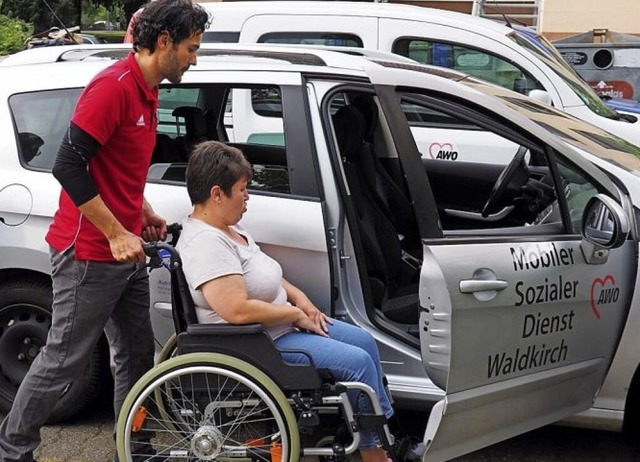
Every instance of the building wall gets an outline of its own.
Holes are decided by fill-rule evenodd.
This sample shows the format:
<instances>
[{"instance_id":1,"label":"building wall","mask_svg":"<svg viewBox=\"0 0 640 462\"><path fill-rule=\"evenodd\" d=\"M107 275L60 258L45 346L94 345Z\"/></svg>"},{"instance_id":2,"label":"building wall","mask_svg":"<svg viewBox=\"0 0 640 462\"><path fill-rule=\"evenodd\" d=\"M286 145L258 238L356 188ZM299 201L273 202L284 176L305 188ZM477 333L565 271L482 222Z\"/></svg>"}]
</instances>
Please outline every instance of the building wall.
<instances>
[{"instance_id":1,"label":"building wall","mask_svg":"<svg viewBox=\"0 0 640 462\"><path fill-rule=\"evenodd\" d=\"M608 29L616 32L640 35L640 16L636 12L640 4L640 0L540 0L539 30L546 36L552 40L597 29ZM386 0L391 3L405 3L463 12L472 13L473 0ZM509 13L508 7L502 7L502 11ZM498 0L505 4L505 0Z\"/></svg>"},{"instance_id":2,"label":"building wall","mask_svg":"<svg viewBox=\"0 0 640 462\"><path fill-rule=\"evenodd\" d=\"M636 0L543 0L543 11L541 27L541 32L552 40L558 38L597 29L605 28L616 32L640 35L640 17L637 12L640 2Z\"/></svg>"}]
</instances>

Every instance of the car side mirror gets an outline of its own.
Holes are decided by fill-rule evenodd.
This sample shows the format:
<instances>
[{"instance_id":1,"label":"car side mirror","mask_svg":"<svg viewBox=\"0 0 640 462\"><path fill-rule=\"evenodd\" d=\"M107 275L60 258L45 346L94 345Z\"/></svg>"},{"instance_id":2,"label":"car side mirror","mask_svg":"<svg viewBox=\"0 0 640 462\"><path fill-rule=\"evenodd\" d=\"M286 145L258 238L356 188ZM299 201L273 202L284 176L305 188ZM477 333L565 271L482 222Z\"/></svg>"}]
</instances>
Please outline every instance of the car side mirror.
<instances>
[{"instance_id":1,"label":"car side mirror","mask_svg":"<svg viewBox=\"0 0 640 462\"><path fill-rule=\"evenodd\" d=\"M537 101L548 105L553 106L553 103L550 96L548 92L544 90L534 89L535 90L531 90L528 94L529 97Z\"/></svg>"},{"instance_id":2,"label":"car side mirror","mask_svg":"<svg viewBox=\"0 0 640 462\"><path fill-rule=\"evenodd\" d=\"M582 237L581 248L587 264L601 264L607 261L610 250L621 246L627 238L630 230L630 223L623 208L611 198L601 193L589 199L584 211L582 221Z\"/></svg>"}]
</instances>

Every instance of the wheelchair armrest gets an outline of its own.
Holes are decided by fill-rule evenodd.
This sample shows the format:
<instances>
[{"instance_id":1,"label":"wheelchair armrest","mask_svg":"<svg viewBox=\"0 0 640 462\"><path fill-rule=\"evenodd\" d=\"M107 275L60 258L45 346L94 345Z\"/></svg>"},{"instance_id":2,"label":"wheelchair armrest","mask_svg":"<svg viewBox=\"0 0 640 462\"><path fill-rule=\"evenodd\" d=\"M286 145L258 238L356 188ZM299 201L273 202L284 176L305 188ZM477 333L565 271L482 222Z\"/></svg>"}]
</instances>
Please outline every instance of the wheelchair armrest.
<instances>
[{"instance_id":1,"label":"wheelchair armrest","mask_svg":"<svg viewBox=\"0 0 640 462\"><path fill-rule=\"evenodd\" d=\"M247 334L256 334L262 332L264 329L262 324L253 323L255 324L238 325L222 323L218 324L192 324L187 327L187 333L191 335L198 336L212 335L223 336Z\"/></svg>"}]
</instances>

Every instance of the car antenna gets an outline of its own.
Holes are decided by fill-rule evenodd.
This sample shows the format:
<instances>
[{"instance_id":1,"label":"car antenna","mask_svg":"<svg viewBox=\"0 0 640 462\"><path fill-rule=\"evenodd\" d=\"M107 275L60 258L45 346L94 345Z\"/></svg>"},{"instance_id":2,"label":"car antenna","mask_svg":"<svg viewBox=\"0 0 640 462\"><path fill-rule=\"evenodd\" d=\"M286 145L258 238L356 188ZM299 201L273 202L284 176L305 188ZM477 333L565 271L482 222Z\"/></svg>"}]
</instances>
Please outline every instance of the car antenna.
<instances>
[{"instance_id":1,"label":"car antenna","mask_svg":"<svg viewBox=\"0 0 640 462\"><path fill-rule=\"evenodd\" d=\"M42 0L54 17L59 23L65 31L69 39L73 40L73 36L58 16L48 3L46 0Z\"/></svg>"},{"instance_id":2,"label":"car antenna","mask_svg":"<svg viewBox=\"0 0 640 462\"><path fill-rule=\"evenodd\" d=\"M506 24L509 28L513 29L511 22L514 21L519 24L523 26L528 26L524 22L514 18L509 18L506 13L503 12L500 6L497 2L498 1L494 0L493 1L494 6L497 11L503 18Z\"/></svg>"},{"instance_id":3,"label":"car antenna","mask_svg":"<svg viewBox=\"0 0 640 462\"><path fill-rule=\"evenodd\" d=\"M499 5L496 0L493 0L493 4L492 7L496 9L498 13L502 16L506 24L509 28L513 29L512 25L507 16L501 9Z\"/></svg>"}]
</instances>

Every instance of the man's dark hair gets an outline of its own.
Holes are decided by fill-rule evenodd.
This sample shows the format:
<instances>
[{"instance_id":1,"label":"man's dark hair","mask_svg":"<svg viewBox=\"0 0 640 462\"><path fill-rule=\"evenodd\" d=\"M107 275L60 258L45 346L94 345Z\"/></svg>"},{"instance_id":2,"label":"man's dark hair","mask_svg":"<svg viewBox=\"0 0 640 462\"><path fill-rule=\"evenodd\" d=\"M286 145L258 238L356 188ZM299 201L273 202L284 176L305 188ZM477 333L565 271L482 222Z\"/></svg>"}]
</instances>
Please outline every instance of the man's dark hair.
<instances>
[{"instance_id":1,"label":"man's dark hair","mask_svg":"<svg viewBox=\"0 0 640 462\"><path fill-rule=\"evenodd\" d=\"M165 31L169 34L175 46L184 40L195 34L204 32L210 22L209 14L199 5L195 4L190 0L157 0L146 4L137 19L133 34L133 47L136 52L140 47L148 49L151 54L155 51L157 37Z\"/></svg>"},{"instance_id":2,"label":"man's dark hair","mask_svg":"<svg viewBox=\"0 0 640 462\"><path fill-rule=\"evenodd\" d=\"M188 194L193 205L204 203L210 196L211 189L216 185L220 187L226 196L230 195L234 184L242 179L251 180L253 173L252 167L239 149L216 141L205 141L196 146L189 159L186 171L186 181Z\"/></svg>"}]
</instances>

